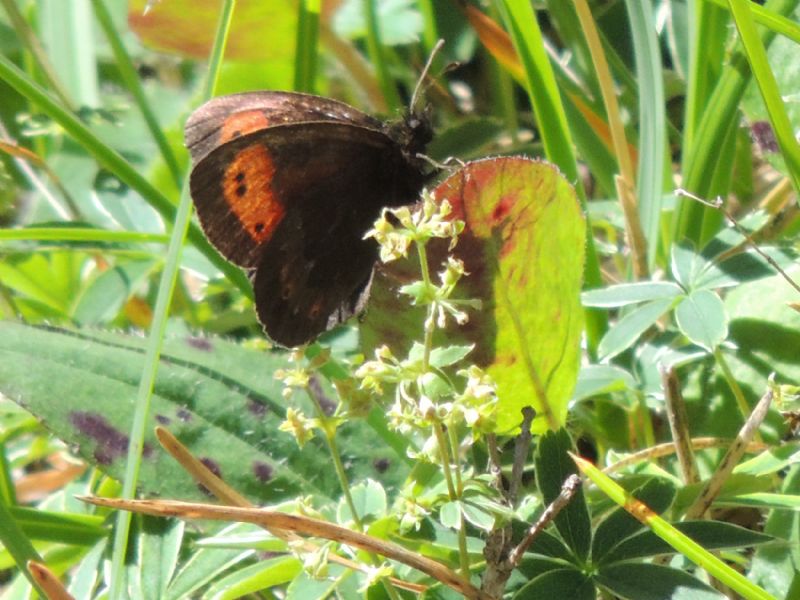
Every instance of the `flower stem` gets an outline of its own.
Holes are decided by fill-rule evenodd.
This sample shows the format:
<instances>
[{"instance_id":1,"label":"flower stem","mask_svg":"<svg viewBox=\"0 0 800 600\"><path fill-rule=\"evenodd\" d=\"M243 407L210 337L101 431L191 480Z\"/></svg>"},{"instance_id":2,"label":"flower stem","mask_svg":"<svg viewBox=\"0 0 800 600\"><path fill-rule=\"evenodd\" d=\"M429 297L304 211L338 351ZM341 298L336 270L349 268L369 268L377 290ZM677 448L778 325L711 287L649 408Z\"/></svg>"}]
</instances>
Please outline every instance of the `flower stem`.
<instances>
[{"instance_id":1,"label":"flower stem","mask_svg":"<svg viewBox=\"0 0 800 600\"><path fill-rule=\"evenodd\" d=\"M433 422L433 429L436 436L449 496L451 501L455 501L459 499L461 491L454 486L449 447L442 423L438 419ZM465 520L462 512L460 515L460 524L458 532L459 552L460 567L463 577L468 580L470 571L469 564L469 559L467 546ZM460 474L456 469L456 476L458 479L460 489Z\"/></svg>"},{"instance_id":2,"label":"flower stem","mask_svg":"<svg viewBox=\"0 0 800 600\"><path fill-rule=\"evenodd\" d=\"M335 438L335 427L332 427L328 416L323 410L316 395L309 388L308 394L314 404L316 415L319 421L321 429L334 465L334 468L345 500L350 510L357 531L364 532L364 527L356 508L350 492L350 486L341 458Z\"/></svg>"}]
</instances>

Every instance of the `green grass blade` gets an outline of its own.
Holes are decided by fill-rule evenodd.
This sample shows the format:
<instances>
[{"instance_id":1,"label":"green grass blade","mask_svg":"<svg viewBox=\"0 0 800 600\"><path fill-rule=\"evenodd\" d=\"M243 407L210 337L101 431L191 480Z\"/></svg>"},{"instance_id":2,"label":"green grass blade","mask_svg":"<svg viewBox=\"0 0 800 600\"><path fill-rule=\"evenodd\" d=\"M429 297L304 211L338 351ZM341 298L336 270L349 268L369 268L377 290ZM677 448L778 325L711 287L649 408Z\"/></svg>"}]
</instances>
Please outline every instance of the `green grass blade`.
<instances>
[{"instance_id":1,"label":"green grass blade","mask_svg":"<svg viewBox=\"0 0 800 600\"><path fill-rule=\"evenodd\" d=\"M753 20L758 24L763 26L800 44L800 24L782 15L776 13L758 4L752 2L748 4ZM728 0L705 0L727 10L729 7Z\"/></svg>"},{"instance_id":2,"label":"green grass blade","mask_svg":"<svg viewBox=\"0 0 800 600\"><path fill-rule=\"evenodd\" d=\"M126 470L121 497L132 499L135 495L144 444L145 431L167 323L169 309L180 267L181 252L189 229L192 207L187 178L183 187L169 246L165 265L159 286L145 355L143 372L139 384L127 455ZM125 579L125 561L132 513L121 510L117 517L113 546L111 585L108 598L115 600L122 599L122 584ZM235 6L235 0L225 0L218 24L205 90L207 100L215 90Z\"/></svg>"},{"instance_id":3,"label":"green grass blade","mask_svg":"<svg viewBox=\"0 0 800 600\"><path fill-rule=\"evenodd\" d=\"M5 56L0 55L0 78L38 107L44 113L63 128L65 132L87 150L97 160L99 164L110 171L124 183L136 191L169 223L175 220L176 208L170 201L117 152L105 144L77 117L58 103L44 90L34 82ZM252 295L249 283L242 271L222 258L205 237L200 228L192 224L187 237L193 245L232 282L248 296Z\"/></svg>"},{"instance_id":4,"label":"green grass blade","mask_svg":"<svg viewBox=\"0 0 800 600\"><path fill-rule=\"evenodd\" d=\"M640 221L647 243L648 266L653 269L659 237L662 206L663 202L664 166L668 164L666 130L664 108L665 104L659 43L649 7L636 0L626 0L631 27L636 61L636 70L639 92L639 121L640 126L638 171L636 179Z\"/></svg>"},{"instance_id":5,"label":"green grass blade","mask_svg":"<svg viewBox=\"0 0 800 600\"><path fill-rule=\"evenodd\" d=\"M63 104L71 109L75 108L74 103L69 97L60 80L50 60L32 29L20 12L15 0L0 0L19 39L33 58L39 70L49 86Z\"/></svg>"},{"instance_id":6,"label":"green grass blade","mask_svg":"<svg viewBox=\"0 0 800 600\"><path fill-rule=\"evenodd\" d=\"M362 0L363 8L366 20L367 30L367 46L370 62L374 67L378 82L390 114L396 113L403 105L390 73L385 51L382 47L377 10L377 2L373 0Z\"/></svg>"},{"instance_id":7,"label":"green grass blade","mask_svg":"<svg viewBox=\"0 0 800 600\"><path fill-rule=\"evenodd\" d=\"M33 560L39 562L43 562L31 543L9 511L7 506L4 502L0 502L0 541L16 563L21 571L41 597L46 597L36 583L30 574L26 566L28 561Z\"/></svg>"},{"instance_id":8,"label":"green grass blade","mask_svg":"<svg viewBox=\"0 0 800 600\"><path fill-rule=\"evenodd\" d=\"M776 600L773 596L751 582L743 575L729 566L669 523L648 509L631 494L589 462L574 455L572 456L582 473L591 479L594 484L610 498L647 526L659 537L687 558L704 569L712 576L749 600Z\"/></svg>"},{"instance_id":9,"label":"green grass blade","mask_svg":"<svg viewBox=\"0 0 800 600\"><path fill-rule=\"evenodd\" d=\"M163 159L177 187L181 185L182 177L181 170L169 144L147 99L132 61L126 50L109 12L103 0L92 0L95 16L102 28L110 45L123 82L132 96L143 117L148 128L161 153Z\"/></svg>"},{"instance_id":10,"label":"green grass blade","mask_svg":"<svg viewBox=\"0 0 800 600\"><path fill-rule=\"evenodd\" d=\"M60 76L71 97L76 99L77 105L95 107L100 106L100 97L96 63L96 54L90 6L88 0L74 0L66 3L61 0L40 0L39 27L40 35L55 70Z\"/></svg>"},{"instance_id":11,"label":"green grass blade","mask_svg":"<svg viewBox=\"0 0 800 600\"><path fill-rule=\"evenodd\" d=\"M749 8L750 3L739 0L728 0L739 33L744 51L767 109L772 127L796 191L800 191L800 146L794 136L793 129L780 94L776 80L768 61L766 51L757 33L753 17Z\"/></svg>"},{"instance_id":12,"label":"green grass blade","mask_svg":"<svg viewBox=\"0 0 800 600\"><path fill-rule=\"evenodd\" d=\"M296 41L295 58L294 89L297 91L314 93L317 68L317 57L319 33L320 7L320 0L301 0L298 5L298 21Z\"/></svg>"},{"instance_id":13,"label":"green grass blade","mask_svg":"<svg viewBox=\"0 0 800 600\"><path fill-rule=\"evenodd\" d=\"M726 184L730 181L731 157L721 152L732 139L732 130L738 122L737 113L742 96L751 78L751 72L745 55L740 49L728 61L712 92L707 103L702 103L702 98L690 96L700 94L690 86L688 107L694 107L693 113L687 110L687 126L682 163L685 188L704 198L710 198L727 193ZM679 203L675 218L675 240L689 239L699 244L713 233L714 227L704 224L705 219L720 223L719 211L704 206L684 197ZM799 0L772 0L766 7L777 14L788 14L796 8ZM697 55L706 52L706 48L714 45L709 41L700 39L695 43ZM761 33L761 41L766 47L775 38L775 32L767 30ZM694 77L699 80L705 80L714 76L710 71ZM692 128L692 121L696 121L696 128ZM716 172L723 168L728 173ZM694 87L701 87L699 83Z\"/></svg>"}]
</instances>

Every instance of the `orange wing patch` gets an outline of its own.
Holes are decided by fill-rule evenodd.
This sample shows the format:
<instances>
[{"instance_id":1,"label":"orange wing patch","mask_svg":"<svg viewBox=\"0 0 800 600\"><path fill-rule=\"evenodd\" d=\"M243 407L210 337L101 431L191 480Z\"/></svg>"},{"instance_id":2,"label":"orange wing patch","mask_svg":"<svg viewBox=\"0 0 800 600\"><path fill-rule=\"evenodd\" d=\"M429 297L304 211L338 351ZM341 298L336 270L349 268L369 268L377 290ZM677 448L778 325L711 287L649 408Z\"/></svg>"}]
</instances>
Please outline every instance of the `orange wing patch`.
<instances>
[{"instance_id":1,"label":"orange wing patch","mask_svg":"<svg viewBox=\"0 0 800 600\"><path fill-rule=\"evenodd\" d=\"M231 114L224 121L221 128L219 143L223 143L256 130L266 128L270 122L262 110L250 110Z\"/></svg>"},{"instance_id":2,"label":"orange wing patch","mask_svg":"<svg viewBox=\"0 0 800 600\"><path fill-rule=\"evenodd\" d=\"M241 150L226 168L223 181L223 194L230 211L234 213L250 237L258 245L269 239L277 226L284 217L285 209L270 187L275 173L275 167L266 147L260 144L255 144Z\"/></svg>"}]
</instances>

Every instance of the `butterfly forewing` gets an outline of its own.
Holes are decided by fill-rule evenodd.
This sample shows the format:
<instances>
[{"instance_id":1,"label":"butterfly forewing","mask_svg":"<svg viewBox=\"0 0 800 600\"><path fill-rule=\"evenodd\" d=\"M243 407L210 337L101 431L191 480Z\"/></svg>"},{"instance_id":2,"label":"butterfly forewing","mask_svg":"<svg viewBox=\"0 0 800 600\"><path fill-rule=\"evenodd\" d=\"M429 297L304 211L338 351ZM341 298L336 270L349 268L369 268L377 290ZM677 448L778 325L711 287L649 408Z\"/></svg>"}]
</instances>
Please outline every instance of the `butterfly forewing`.
<instances>
[{"instance_id":1,"label":"butterfly forewing","mask_svg":"<svg viewBox=\"0 0 800 600\"><path fill-rule=\"evenodd\" d=\"M263 91L234 94L215 98L207 102L192 113L185 126L185 141L196 164L216 147L237 137L276 125L292 123L324 121L343 122L374 129L381 129L382 122L342 102L310 94L276 91Z\"/></svg>"},{"instance_id":2,"label":"butterfly forewing","mask_svg":"<svg viewBox=\"0 0 800 600\"><path fill-rule=\"evenodd\" d=\"M254 289L257 314L270 338L286 346L303 344L361 309L377 255L376 243L362 238L383 207L413 203L425 180L424 165L413 152L428 139L415 139L414 131L389 127L341 102L313 96L284 92L260 92L217 98L197 110L187 122L186 139L195 164L190 180L191 191L202 227L210 241L226 258L249 271Z\"/></svg>"}]
</instances>

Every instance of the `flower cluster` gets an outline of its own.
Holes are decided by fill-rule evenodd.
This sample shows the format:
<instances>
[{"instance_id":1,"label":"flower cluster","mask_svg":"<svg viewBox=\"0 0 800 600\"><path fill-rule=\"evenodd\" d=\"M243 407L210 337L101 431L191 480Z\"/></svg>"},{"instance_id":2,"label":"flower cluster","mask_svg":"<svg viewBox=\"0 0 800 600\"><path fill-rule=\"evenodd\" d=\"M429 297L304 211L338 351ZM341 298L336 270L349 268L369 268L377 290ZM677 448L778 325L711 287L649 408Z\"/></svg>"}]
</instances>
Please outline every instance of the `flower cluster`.
<instances>
[{"instance_id":1,"label":"flower cluster","mask_svg":"<svg viewBox=\"0 0 800 600\"><path fill-rule=\"evenodd\" d=\"M437 203L429 192L423 191L423 200L421 208L413 212L408 206L395 209L385 209L373 228L365 234L365 238L372 237L380 244L380 257L383 262L389 262L407 256L411 242L424 245L430 238L451 238L450 249L454 247L458 234L464 229L464 222L451 217L452 207L447 200Z\"/></svg>"}]
</instances>

